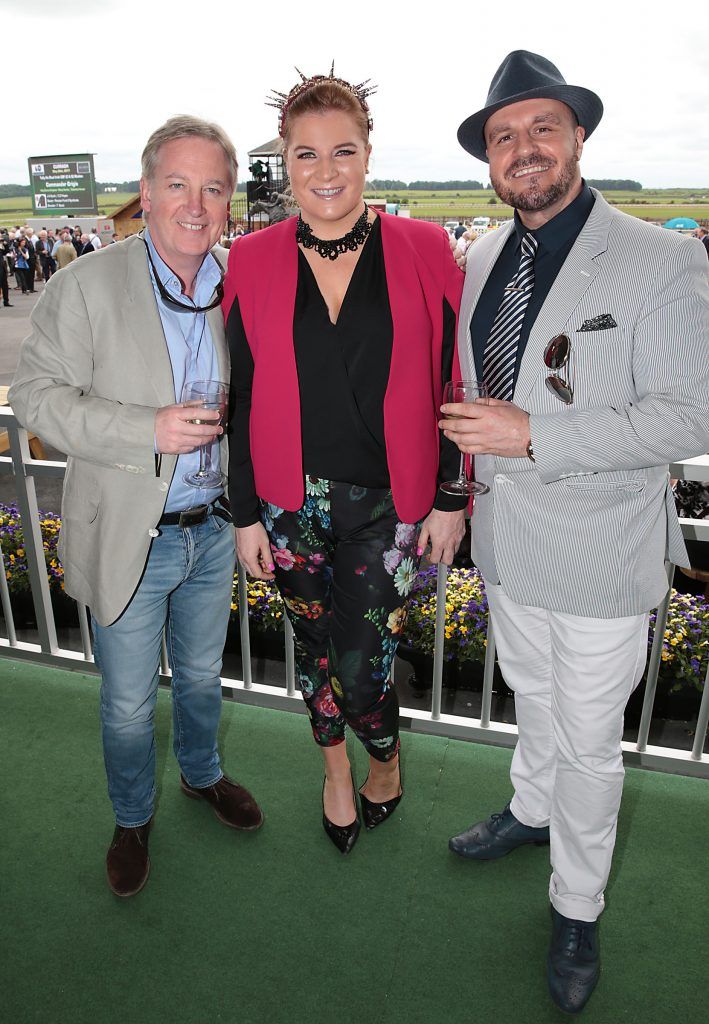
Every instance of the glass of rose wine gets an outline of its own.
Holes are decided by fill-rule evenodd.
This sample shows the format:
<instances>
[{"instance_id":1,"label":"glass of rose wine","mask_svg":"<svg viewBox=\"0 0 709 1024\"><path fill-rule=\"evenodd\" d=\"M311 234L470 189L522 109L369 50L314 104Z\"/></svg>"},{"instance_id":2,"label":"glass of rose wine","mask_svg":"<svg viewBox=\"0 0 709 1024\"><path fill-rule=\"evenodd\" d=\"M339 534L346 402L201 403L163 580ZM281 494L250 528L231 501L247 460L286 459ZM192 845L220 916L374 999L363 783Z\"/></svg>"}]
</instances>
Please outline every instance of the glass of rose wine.
<instances>
[{"instance_id":1,"label":"glass of rose wine","mask_svg":"<svg viewBox=\"0 0 709 1024\"><path fill-rule=\"evenodd\" d=\"M469 403L480 403L487 404L488 396L487 386L484 382L468 380L447 381L444 391L444 403L448 404ZM489 491L488 485L473 479L469 479L466 472L465 459L465 454L461 452L459 474L457 479L440 483L440 489L447 493L467 495L482 494ZM452 420L454 417L446 417Z\"/></svg>"}]
</instances>

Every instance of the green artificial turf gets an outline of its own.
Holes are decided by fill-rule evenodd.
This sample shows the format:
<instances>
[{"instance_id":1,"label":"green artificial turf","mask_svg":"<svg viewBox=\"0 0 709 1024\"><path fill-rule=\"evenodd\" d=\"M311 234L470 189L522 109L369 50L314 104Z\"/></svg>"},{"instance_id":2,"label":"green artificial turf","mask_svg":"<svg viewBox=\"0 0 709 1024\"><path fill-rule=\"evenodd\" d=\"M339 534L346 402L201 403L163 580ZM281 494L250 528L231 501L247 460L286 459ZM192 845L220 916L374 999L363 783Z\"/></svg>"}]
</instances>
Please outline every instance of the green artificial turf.
<instances>
[{"instance_id":1,"label":"green artificial turf","mask_svg":"<svg viewBox=\"0 0 709 1024\"><path fill-rule=\"evenodd\" d=\"M221 826L206 805L183 797L170 742L170 696L160 691L157 716L159 801L150 843L152 870L146 889L132 900L117 900L106 887L103 860L113 829L100 748L96 678L0 659L0 1011L6 1024L213 1024L221 1021L242 1024L443 1024L545 1024L569 1020L553 1008L546 991L544 964L549 930L547 849L527 847L496 863L472 864L447 852L447 837L504 805L509 796L510 751L424 735L403 736L404 798L394 819L361 839L348 859L338 854L321 828L319 757L304 717L225 702L220 740L225 769L255 793L266 813L265 826L255 834L238 834ZM615 861L601 931L603 970L601 984L583 1015L584 1024L669 1024L707 1020L709 784L702 780L631 770L627 776ZM367 772L363 750L350 745L360 783Z\"/></svg>"}]
</instances>

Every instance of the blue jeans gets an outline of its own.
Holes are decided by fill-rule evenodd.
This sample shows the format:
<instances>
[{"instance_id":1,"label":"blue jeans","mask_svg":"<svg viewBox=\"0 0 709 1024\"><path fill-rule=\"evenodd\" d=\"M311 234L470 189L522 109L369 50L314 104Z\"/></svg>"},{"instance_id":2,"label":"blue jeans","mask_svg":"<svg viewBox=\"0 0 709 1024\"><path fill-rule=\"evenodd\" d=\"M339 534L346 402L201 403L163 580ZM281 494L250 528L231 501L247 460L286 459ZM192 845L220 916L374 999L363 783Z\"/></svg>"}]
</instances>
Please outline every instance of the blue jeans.
<instances>
[{"instance_id":1,"label":"blue jeans","mask_svg":"<svg viewBox=\"0 0 709 1024\"><path fill-rule=\"evenodd\" d=\"M174 752L187 783L198 788L210 786L222 777L216 741L221 708L220 670L230 610L235 557L233 527L222 519L211 515L197 527L165 526L152 543L145 570L133 598L118 620L105 628L92 619L95 659L102 676L100 705L105 767L117 824L133 828L146 823L153 816L155 793L155 754L154 715L158 688L162 633L167 626L167 647L172 676Z\"/></svg>"}]
</instances>

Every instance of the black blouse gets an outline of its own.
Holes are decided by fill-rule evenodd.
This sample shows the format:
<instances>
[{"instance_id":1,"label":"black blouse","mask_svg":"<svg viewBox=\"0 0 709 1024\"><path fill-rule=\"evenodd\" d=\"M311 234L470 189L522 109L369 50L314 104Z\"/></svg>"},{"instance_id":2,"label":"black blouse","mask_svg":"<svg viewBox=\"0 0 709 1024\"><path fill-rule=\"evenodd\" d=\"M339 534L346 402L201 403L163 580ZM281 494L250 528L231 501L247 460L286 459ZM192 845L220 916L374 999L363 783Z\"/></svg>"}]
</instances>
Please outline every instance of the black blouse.
<instances>
[{"instance_id":1,"label":"black blouse","mask_svg":"<svg viewBox=\"0 0 709 1024\"><path fill-rule=\"evenodd\" d=\"M358 259L335 325L330 320L328 308L307 259L299 249L293 333L299 388L304 474L376 488L390 487L384 433L384 400L390 369L393 339L393 325L387 286L380 223L378 217ZM228 317L227 336L231 354L232 400L230 444L229 491L235 526L244 527L259 521L259 511L250 456L249 425L253 359L245 333L237 298ZM442 382L450 379L455 341L455 313L444 298L444 332L442 352ZM439 481L457 477L460 457L457 447L441 434ZM468 499L438 491L434 507L449 511L464 508Z\"/></svg>"}]
</instances>

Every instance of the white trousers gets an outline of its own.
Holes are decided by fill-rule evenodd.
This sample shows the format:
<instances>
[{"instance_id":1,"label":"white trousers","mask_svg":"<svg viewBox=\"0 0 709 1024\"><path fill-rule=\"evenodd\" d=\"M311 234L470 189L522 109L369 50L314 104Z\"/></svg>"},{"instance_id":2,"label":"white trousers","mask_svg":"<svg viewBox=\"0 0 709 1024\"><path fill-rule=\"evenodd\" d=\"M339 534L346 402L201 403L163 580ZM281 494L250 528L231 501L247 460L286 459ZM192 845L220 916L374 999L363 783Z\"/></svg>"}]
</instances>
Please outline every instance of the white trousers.
<instances>
[{"instance_id":1,"label":"white trousers","mask_svg":"<svg viewBox=\"0 0 709 1024\"><path fill-rule=\"evenodd\" d=\"M486 584L499 662L506 684L514 691L519 736L510 771L514 790L511 809L516 819L531 827L550 826L551 860L550 900L557 911L566 917L594 922L604 908L604 891L610 870L624 775L621 747L624 707L643 674L647 653L648 613L610 620L575 616L517 604L498 585Z\"/></svg>"}]
</instances>

